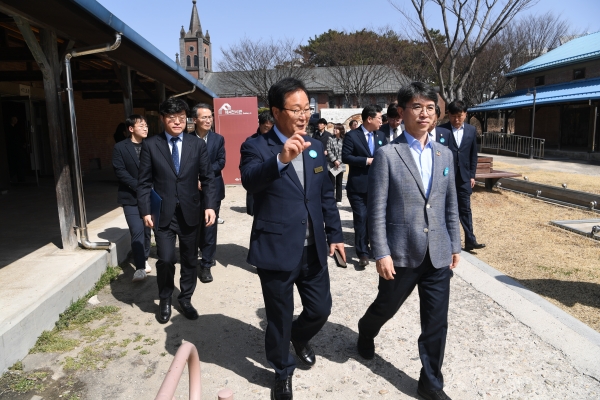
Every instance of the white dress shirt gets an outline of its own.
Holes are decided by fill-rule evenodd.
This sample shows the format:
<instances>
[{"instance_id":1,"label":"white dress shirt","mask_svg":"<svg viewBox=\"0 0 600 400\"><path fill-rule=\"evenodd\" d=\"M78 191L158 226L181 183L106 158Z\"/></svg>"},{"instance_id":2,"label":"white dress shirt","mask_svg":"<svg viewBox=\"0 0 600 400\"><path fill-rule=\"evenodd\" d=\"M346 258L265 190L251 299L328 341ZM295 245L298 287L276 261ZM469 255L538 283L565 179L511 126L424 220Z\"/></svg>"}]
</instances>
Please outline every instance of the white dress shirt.
<instances>
[{"instance_id":1,"label":"white dress shirt","mask_svg":"<svg viewBox=\"0 0 600 400\"><path fill-rule=\"evenodd\" d=\"M179 161L180 165L181 163L182 146L183 136L183 131L180 135L176 136L173 136L165 132L165 136L167 140L171 154L172 154L172 147L173 143L171 142L171 138L175 137L179 137L179 139L176 143L178 151Z\"/></svg>"},{"instance_id":2,"label":"white dress shirt","mask_svg":"<svg viewBox=\"0 0 600 400\"><path fill-rule=\"evenodd\" d=\"M458 147L460 147L462 140L464 132L464 124L459 127L460 128L454 128L456 127L452 126L452 132L453 134Z\"/></svg>"},{"instance_id":3,"label":"white dress shirt","mask_svg":"<svg viewBox=\"0 0 600 400\"><path fill-rule=\"evenodd\" d=\"M424 189L426 198L428 198L430 191L432 181L433 159L433 153L432 142L434 138L431 134L427 135L425 146L422 148L420 142L409 134L408 132L404 131L407 142L419 171Z\"/></svg>"}]
</instances>

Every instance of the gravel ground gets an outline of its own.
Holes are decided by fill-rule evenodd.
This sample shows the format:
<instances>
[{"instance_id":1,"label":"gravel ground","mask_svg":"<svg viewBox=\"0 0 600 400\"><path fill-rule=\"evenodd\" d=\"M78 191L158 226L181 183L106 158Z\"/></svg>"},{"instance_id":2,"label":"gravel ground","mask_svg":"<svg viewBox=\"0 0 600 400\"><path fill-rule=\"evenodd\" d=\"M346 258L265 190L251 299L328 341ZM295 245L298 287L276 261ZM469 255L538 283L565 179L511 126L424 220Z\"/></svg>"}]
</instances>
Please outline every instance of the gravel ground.
<instances>
[{"instance_id":1,"label":"gravel ground","mask_svg":"<svg viewBox=\"0 0 600 400\"><path fill-rule=\"evenodd\" d=\"M82 358L85 345L100 348L108 343L143 337L122 347L128 352L115 357L105 354L106 362L68 375L86 399L153 399L182 340L190 341L198 347L202 365L203 397L213 399L220 388L227 387L233 389L235 399L268 399L273 374L264 357L264 310L259 280L253 268L244 262L252 218L245 214L245 191L240 187L228 187L221 215L226 222L219 226L218 264L213 270L214 283L199 284L192 300L201 315L197 321L188 321L174 309L171 321L165 325L158 324L153 317L157 309L155 269L146 281L136 285L130 283L134 269L126 267L120 277L98 295L101 305L114 305L120 308L121 323L115 323L107 334L91 342L84 343L68 353L30 355L24 360L25 370L49 368L54 371L53 380L64 379L63 363L67 356ZM477 291L456 275L451 283L450 323L444 367L447 394L456 399L587 399L600 398L600 382L575 370L562 353L547 344L488 297ZM295 399L360 399L364 398L401 399L415 398L420 367L416 342L420 332L417 292L412 294L398 313L382 330L376 341L376 358L370 361L361 360L356 351L357 322L375 296L378 278L373 263L364 271L355 270L356 259L345 269L337 268L332 259L329 263L333 301L333 312L328 322L312 342L318 358L316 366L309 370L297 369L294 378ZM354 256L351 212L346 198L340 209L349 255ZM187 398L187 378L184 374L176 395L177 399ZM296 295L296 315L301 311L300 298Z\"/></svg>"}]
</instances>

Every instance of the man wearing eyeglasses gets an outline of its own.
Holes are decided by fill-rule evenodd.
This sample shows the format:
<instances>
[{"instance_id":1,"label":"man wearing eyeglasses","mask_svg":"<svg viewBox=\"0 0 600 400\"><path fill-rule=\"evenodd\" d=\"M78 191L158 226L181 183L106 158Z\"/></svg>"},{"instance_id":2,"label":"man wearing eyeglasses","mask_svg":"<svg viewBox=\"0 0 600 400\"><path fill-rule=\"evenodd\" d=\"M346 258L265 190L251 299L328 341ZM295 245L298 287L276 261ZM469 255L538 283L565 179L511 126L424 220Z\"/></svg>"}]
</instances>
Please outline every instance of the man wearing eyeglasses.
<instances>
[{"instance_id":1,"label":"man wearing eyeglasses","mask_svg":"<svg viewBox=\"0 0 600 400\"><path fill-rule=\"evenodd\" d=\"M389 144L398 137L402 132L401 124L402 120L397 110L397 103L391 103L388 107L387 111L388 121L387 123L382 125L380 129L385 135L386 138Z\"/></svg>"},{"instance_id":2,"label":"man wearing eyeglasses","mask_svg":"<svg viewBox=\"0 0 600 400\"><path fill-rule=\"evenodd\" d=\"M478 243L473 231L472 215L470 203L470 199L475 182L478 154L477 154L476 131L475 127L465 122L467 115L467 106L463 101L455 100L448 105L449 118L449 122L436 128L437 141L448 147L452 152L454 156L454 162L460 221L465 234L465 251L470 251L485 248L485 244Z\"/></svg>"},{"instance_id":3,"label":"man wearing eyeglasses","mask_svg":"<svg viewBox=\"0 0 600 400\"><path fill-rule=\"evenodd\" d=\"M369 231L378 274L380 275L377 296L358 323L359 336L357 344L358 352L363 358L372 359L375 355L374 339L384 324L393 317L417 285L420 301L421 334L417 340L422 367L418 384L418 394L428 400L446 400L450 398L443 392L444 380L441 372L448 325L447 319L452 269L456 267L460 258L460 236L452 154L429 133L438 95L431 87L420 82L414 82L398 91L398 110L405 124L405 132L391 144L382 148L375 156L369 176Z\"/></svg>"},{"instance_id":4,"label":"man wearing eyeglasses","mask_svg":"<svg viewBox=\"0 0 600 400\"><path fill-rule=\"evenodd\" d=\"M198 248L196 243L197 231L200 223L210 226L214 224L216 203L213 186L213 172L205 142L194 135L185 133L188 106L182 99L170 98L159 106L160 118L166 131L143 141L139 167L138 206L146 226L154 229L155 233L158 259L156 264L159 295L160 300L157 320L161 323L167 323L171 316L171 302L174 289L174 281L176 257L175 250L176 238L179 238L181 272L179 302L182 314L187 318L193 320L198 319L198 313L191 303L197 280L197 260ZM163 199L159 220L152 221L150 196L152 188ZM205 213L200 214L200 201L204 202ZM200 182L203 191L197 190Z\"/></svg>"},{"instance_id":5,"label":"man wearing eyeglasses","mask_svg":"<svg viewBox=\"0 0 600 400\"><path fill-rule=\"evenodd\" d=\"M206 143L210 162L214 175L214 179L213 184L216 204L214 208L218 222L221 202L225 196L225 187L222 175L222 171L225 167L226 155L223 136L211 130L213 121L212 111L209 105L204 103L200 103L193 107L192 114L195 126L195 134ZM211 268L215 263L215 259L217 239L217 230L218 224L214 224L210 226L200 223L197 240L202 257L200 261L200 281L204 283L209 283L213 281L211 272ZM202 215L206 205L201 201L200 211ZM202 190L202 188L199 181L199 189Z\"/></svg>"},{"instance_id":6,"label":"man wearing eyeglasses","mask_svg":"<svg viewBox=\"0 0 600 400\"><path fill-rule=\"evenodd\" d=\"M302 82L293 78L285 78L272 86L268 93L268 102L276 125L267 133L242 143L240 169L244 188L254 197L254 218L247 261L256 267L261 283L267 319L265 346L267 360L275 371L275 381L271 391L271 400L292 400L292 376L297 363L289 351L290 340L301 363L312 367L316 361L315 354L309 343L327 321L332 305L327 259L337 250L345 258L342 229L322 144L317 140L307 136L305 130L311 114L306 88ZM295 284L302 301L303 309L298 318L293 321Z\"/></svg>"},{"instance_id":7,"label":"man wearing eyeglasses","mask_svg":"<svg viewBox=\"0 0 600 400\"><path fill-rule=\"evenodd\" d=\"M346 187L347 195L353 214L353 223L355 235L355 246L356 254L359 259L358 267L363 268L369 265L369 259L372 255L369 243L369 238L367 227L368 215L367 211L368 197L368 178L370 166L374 156L378 149L388 143L384 133L379 130L382 124L381 116L382 108L378 105L367 105L362 112L362 125L346 134L342 149L342 162L350 166Z\"/></svg>"}]
</instances>

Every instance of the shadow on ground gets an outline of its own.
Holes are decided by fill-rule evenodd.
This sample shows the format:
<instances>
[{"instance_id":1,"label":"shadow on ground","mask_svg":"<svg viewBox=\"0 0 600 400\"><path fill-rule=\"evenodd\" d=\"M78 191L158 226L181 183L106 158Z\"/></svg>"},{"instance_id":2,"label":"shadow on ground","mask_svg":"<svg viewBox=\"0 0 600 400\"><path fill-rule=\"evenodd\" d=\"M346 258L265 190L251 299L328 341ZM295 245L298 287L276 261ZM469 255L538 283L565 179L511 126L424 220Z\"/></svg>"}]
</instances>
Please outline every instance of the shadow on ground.
<instances>
[{"instance_id":1,"label":"shadow on ground","mask_svg":"<svg viewBox=\"0 0 600 400\"><path fill-rule=\"evenodd\" d=\"M600 285L596 283L571 281L564 281L552 279L531 279L527 280L519 280L519 282L537 294L554 299L568 307L573 307L576 303L595 308L600 310Z\"/></svg>"}]
</instances>

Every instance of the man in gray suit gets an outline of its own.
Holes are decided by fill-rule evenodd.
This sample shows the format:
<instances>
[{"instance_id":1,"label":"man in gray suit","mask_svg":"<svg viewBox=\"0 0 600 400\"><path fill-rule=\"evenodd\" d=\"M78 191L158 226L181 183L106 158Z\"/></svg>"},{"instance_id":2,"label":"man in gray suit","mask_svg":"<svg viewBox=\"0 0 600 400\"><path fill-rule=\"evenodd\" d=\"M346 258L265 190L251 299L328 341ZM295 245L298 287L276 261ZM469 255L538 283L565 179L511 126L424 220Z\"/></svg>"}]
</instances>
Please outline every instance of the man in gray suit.
<instances>
[{"instance_id":1,"label":"man in gray suit","mask_svg":"<svg viewBox=\"0 0 600 400\"><path fill-rule=\"evenodd\" d=\"M427 399L441 400L450 398L443 392L443 377L441 372L448 324L447 319L451 271L458 264L461 252L458 211L452 153L428 133L436 109L437 95L432 88L420 82L414 82L398 91L398 110L405 124L405 132L389 145L381 148L375 155L369 176L368 192L373 201L368 202L368 225L372 248L380 278L378 295L359 322L358 350L360 355L368 360L374 357L374 340L383 325L392 318L415 287L419 287L421 325L422 333L418 340L418 344L422 367L418 384L418 394Z\"/></svg>"}]
</instances>

